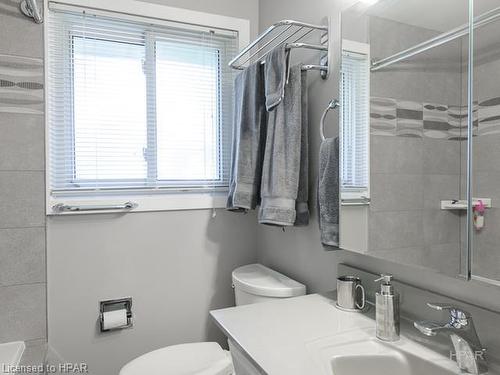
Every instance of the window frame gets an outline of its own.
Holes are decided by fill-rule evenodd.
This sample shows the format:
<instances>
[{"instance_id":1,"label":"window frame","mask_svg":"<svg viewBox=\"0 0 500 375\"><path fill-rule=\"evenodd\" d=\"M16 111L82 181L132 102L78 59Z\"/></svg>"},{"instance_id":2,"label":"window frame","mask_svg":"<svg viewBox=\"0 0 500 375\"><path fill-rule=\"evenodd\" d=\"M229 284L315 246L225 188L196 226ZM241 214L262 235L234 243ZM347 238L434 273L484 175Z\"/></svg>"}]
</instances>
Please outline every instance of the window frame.
<instances>
[{"instance_id":1,"label":"window frame","mask_svg":"<svg viewBox=\"0 0 500 375\"><path fill-rule=\"evenodd\" d=\"M103 212L124 212L117 210L78 212L59 212L53 208L56 204L80 205L114 205L132 201L138 205L128 212L183 210L219 208L225 207L227 188L214 188L200 185L199 189L160 187L152 189L143 189L139 188L121 193L119 188L111 192L104 191L98 195L89 195L82 191L73 191L55 196L51 194L50 177L51 173L48 112L45 115L46 135L46 215L66 215ZM128 21L145 21L153 19L155 24L161 24L184 23L193 27L214 28L231 31L237 33L239 50L249 43L250 35L250 21L245 19L183 9L132 0L108 0L104 2L97 0L59 0L54 3L50 1L44 2L45 14L49 13L52 8L59 9L84 10L89 13L99 15L108 15ZM48 61L48 38L44 38L45 44L45 61ZM44 25L44 32L46 36L50 25L49 16ZM45 87L48 87L48 69L45 69ZM221 116L221 101L219 97L217 113ZM220 137L220 125L216 136ZM45 95L46 107L48 95ZM148 162L148 174L150 173ZM148 117L148 127L150 122Z\"/></svg>"},{"instance_id":2,"label":"window frame","mask_svg":"<svg viewBox=\"0 0 500 375\"><path fill-rule=\"evenodd\" d=\"M71 108L72 118L73 119L71 123L67 125L68 132L72 134L72 143L71 141L72 152L74 156L71 160L71 163L68 167L68 175L73 175L73 180L69 183L76 187L83 183L92 181L94 180L77 179L76 152L76 148L75 110L75 72L74 74L75 64L71 64L70 68L71 74L71 78L69 83L70 87L71 96L66 99L69 103L68 107ZM77 33L73 30L69 30L67 35L69 55L74 56L75 52L75 38L80 38L85 40L85 37ZM92 38L98 41L114 43L131 44L126 42L110 39L104 36ZM120 179L120 181L135 182L139 182L143 181L147 183L150 174L147 174L145 179L136 178ZM103 185L107 183L113 184L111 183L117 179L102 179L100 180ZM147 136L149 136L150 126L149 118L147 118L146 123ZM146 54L147 53L146 44L146 34L144 37L144 44L140 44L136 43L135 45L144 46ZM148 90L148 86L146 86L146 94L149 95ZM145 73L145 79L147 83L148 77ZM149 161L146 162L149 169Z\"/></svg>"},{"instance_id":3,"label":"window frame","mask_svg":"<svg viewBox=\"0 0 500 375\"><path fill-rule=\"evenodd\" d=\"M370 139L371 135L370 122L370 52L370 45L368 44L355 41L342 39L341 59L345 52L366 56L368 79L367 85L368 93L366 104L368 110L367 119L367 129L366 134L367 140L367 161L366 165L367 169L367 186L364 188L344 188L342 182L343 173L340 173L341 180L339 186L341 198L341 204L348 205L355 203L357 205L369 205L370 199L370 186L371 180L370 163ZM340 113L340 140L342 140L343 125L341 121L342 118ZM342 95L342 82L339 85L340 95ZM342 155L339 160L342 164ZM341 76L339 81L343 81Z\"/></svg>"}]
</instances>

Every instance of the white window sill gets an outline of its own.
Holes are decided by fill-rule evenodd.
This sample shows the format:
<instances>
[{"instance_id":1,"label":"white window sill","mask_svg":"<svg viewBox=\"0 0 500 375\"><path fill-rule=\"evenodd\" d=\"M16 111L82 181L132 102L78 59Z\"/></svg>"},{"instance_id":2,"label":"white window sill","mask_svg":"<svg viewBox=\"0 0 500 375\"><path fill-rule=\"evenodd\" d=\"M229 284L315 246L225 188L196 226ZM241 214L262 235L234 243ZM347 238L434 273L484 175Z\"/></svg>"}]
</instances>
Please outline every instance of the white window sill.
<instances>
[{"instance_id":1,"label":"white window sill","mask_svg":"<svg viewBox=\"0 0 500 375\"><path fill-rule=\"evenodd\" d=\"M175 193L147 195L119 195L96 197L48 197L46 214L52 216L112 213L127 213L140 212L163 211L194 210L205 209L222 208L226 208L227 193L223 192L209 193L201 193ZM122 205L127 202L134 202L134 207L130 209L116 209L94 210L70 211L59 211L53 207L59 204L71 206L79 206L83 208L91 206L111 206Z\"/></svg>"}]
</instances>

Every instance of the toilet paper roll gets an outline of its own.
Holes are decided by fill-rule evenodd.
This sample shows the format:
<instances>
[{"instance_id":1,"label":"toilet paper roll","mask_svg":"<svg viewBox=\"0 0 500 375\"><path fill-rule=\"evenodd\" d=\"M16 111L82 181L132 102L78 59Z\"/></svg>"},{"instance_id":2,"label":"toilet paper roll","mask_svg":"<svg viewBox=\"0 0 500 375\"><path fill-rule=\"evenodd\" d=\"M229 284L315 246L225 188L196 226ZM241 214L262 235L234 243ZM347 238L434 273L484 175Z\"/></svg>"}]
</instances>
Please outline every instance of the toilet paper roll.
<instances>
[{"instance_id":1,"label":"toilet paper roll","mask_svg":"<svg viewBox=\"0 0 500 375\"><path fill-rule=\"evenodd\" d=\"M119 310L108 311L103 313L103 324L102 329L107 330L127 326L127 312L124 308Z\"/></svg>"}]
</instances>

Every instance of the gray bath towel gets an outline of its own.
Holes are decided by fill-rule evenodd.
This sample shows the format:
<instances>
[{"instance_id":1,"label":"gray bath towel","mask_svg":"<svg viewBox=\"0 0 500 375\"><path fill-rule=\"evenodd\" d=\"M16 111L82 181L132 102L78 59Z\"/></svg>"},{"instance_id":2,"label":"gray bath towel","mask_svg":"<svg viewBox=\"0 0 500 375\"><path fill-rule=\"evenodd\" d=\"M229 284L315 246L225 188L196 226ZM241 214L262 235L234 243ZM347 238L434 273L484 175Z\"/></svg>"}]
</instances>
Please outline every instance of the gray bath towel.
<instances>
[{"instance_id":1,"label":"gray bath towel","mask_svg":"<svg viewBox=\"0 0 500 375\"><path fill-rule=\"evenodd\" d=\"M308 148L308 113L307 106L308 102L307 89L307 72L302 70L301 77L301 123L302 129L301 133L300 168L299 183L296 204L296 217L295 226L305 226L309 224L308 190L308 166L309 162L308 157L309 153Z\"/></svg>"},{"instance_id":2,"label":"gray bath towel","mask_svg":"<svg viewBox=\"0 0 500 375\"><path fill-rule=\"evenodd\" d=\"M264 92L264 74L262 65L258 62L249 66L235 78L234 115L233 136L231 170L229 184L229 193L227 203L227 209L237 211L244 211L255 208L260 200L260 187L266 122L266 116Z\"/></svg>"},{"instance_id":3,"label":"gray bath towel","mask_svg":"<svg viewBox=\"0 0 500 375\"><path fill-rule=\"evenodd\" d=\"M288 65L289 63L289 52L286 48L286 44L282 44L268 53L265 59L265 86L266 108L269 112L283 100L285 93L285 85L288 79L289 69Z\"/></svg>"},{"instance_id":4,"label":"gray bath towel","mask_svg":"<svg viewBox=\"0 0 500 375\"><path fill-rule=\"evenodd\" d=\"M323 141L320 147L319 164L318 189L318 202L319 222L321 237L321 242L325 245L339 247L339 138L330 138Z\"/></svg>"},{"instance_id":5,"label":"gray bath towel","mask_svg":"<svg viewBox=\"0 0 500 375\"><path fill-rule=\"evenodd\" d=\"M301 74L301 65L291 67L289 81L285 87L285 94L281 103L268 113L267 132L264 157L261 187L261 204L259 214L259 223L283 226L294 225L296 218L296 203L299 184L301 160L302 125Z\"/></svg>"}]
</instances>

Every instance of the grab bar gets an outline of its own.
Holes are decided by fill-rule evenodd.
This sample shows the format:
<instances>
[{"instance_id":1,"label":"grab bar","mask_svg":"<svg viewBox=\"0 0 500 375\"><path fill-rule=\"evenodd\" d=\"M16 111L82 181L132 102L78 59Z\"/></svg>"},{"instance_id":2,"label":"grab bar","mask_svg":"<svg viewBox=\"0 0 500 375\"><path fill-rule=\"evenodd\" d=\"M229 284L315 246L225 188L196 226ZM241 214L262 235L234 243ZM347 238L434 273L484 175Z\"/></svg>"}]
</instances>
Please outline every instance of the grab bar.
<instances>
[{"instance_id":1,"label":"grab bar","mask_svg":"<svg viewBox=\"0 0 500 375\"><path fill-rule=\"evenodd\" d=\"M119 210L130 210L135 208L139 205L134 202L128 201L123 204L111 205L68 205L61 203L54 205L52 208L54 212L70 212L91 211L96 211Z\"/></svg>"}]
</instances>

